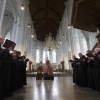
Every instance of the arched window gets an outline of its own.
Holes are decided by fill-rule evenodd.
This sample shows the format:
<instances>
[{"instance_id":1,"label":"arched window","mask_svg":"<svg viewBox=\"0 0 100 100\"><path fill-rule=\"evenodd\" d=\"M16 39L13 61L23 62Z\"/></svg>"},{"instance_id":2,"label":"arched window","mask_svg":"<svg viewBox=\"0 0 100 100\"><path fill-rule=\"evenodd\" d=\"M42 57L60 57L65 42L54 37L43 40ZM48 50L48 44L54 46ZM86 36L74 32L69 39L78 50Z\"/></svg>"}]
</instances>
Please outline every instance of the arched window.
<instances>
[{"instance_id":1,"label":"arched window","mask_svg":"<svg viewBox=\"0 0 100 100\"><path fill-rule=\"evenodd\" d=\"M49 50L48 52L47 50L47 57L49 61L50 59Z\"/></svg>"},{"instance_id":2,"label":"arched window","mask_svg":"<svg viewBox=\"0 0 100 100\"><path fill-rule=\"evenodd\" d=\"M51 61L51 63L56 63L56 51L54 49L51 53L51 56L49 51L46 52L44 49L43 52L43 62L44 64L47 59ZM51 58L50 59L50 57L51 57Z\"/></svg>"},{"instance_id":3,"label":"arched window","mask_svg":"<svg viewBox=\"0 0 100 100\"><path fill-rule=\"evenodd\" d=\"M39 63L40 59L39 60L40 56L40 52L37 48L36 53L36 63Z\"/></svg>"},{"instance_id":4,"label":"arched window","mask_svg":"<svg viewBox=\"0 0 100 100\"><path fill-rule=\"evenodd\" d=\"M52 52L52 59L53 63L56 63L56 51L54 49Z\"/></svg>"},{"instance_id":5,"label":"arched window","mask_svg":"<svg viewBox=\"0 0 100 100\"><path fill-rule=\"evenodd\" d=\"M43 63L45 63L46 59L46 53L44 49L43 51Z\"/></svg>"}]
</instances>

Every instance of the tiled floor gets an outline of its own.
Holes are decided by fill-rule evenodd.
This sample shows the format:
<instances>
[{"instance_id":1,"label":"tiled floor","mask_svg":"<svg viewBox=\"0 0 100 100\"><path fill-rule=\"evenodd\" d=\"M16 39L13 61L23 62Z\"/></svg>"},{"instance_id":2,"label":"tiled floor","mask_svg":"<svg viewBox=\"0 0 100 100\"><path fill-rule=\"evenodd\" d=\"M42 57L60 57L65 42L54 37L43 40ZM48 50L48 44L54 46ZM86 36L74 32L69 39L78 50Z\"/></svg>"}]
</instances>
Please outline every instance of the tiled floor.
<instances>
[{"instance_id":1,"label":"tiled floor","mask_svg":"<svg viewBox=\"0 0 100 100\"><path fill-rule=\"evenodd\" d=\"M66 77L62 77L58 78L57 77L53 80L55 81L49 80L45 80L47 81L41 80L36 80L34 76L34 78L30 78L26 79L28 80L28 85L25 87L19 90L14 93L14 96L6 98L5 100L100 100L100 93L92 90L92 89L83 88L73 84L72 81L72 77L70 76Z\"/></svg>"}]
</instances>

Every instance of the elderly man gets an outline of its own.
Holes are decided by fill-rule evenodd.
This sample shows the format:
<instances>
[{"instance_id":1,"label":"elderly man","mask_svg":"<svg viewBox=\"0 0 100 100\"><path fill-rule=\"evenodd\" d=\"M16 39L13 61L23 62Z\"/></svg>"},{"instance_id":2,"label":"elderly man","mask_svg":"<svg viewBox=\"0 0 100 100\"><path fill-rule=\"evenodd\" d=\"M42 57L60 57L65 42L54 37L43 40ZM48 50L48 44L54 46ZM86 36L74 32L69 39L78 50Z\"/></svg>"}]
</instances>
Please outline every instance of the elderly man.
<instances>
[{"instance_id":1,"label":"elderly man","mask_svg":"<svg viewBox=\"0 0 100 100\"><path fill-rule=\"evenodd\" d=\"M80 53L78 54L80 58L79 59L78 64L79 78L79 85L85 87L89 86L88 85L87 72L88 65L87 58L83 55L81 54L83 53Z\"/></svg>"}]
</instances>

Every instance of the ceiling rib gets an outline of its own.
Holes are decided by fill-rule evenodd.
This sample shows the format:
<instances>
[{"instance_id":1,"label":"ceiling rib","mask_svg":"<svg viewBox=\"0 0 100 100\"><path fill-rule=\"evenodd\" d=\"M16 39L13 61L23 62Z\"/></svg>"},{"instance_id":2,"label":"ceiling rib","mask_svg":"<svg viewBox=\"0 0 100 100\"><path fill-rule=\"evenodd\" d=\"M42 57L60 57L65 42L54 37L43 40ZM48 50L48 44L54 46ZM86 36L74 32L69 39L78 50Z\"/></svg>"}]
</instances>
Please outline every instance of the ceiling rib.
<instances>
[{"instance_id":1,"label":"ceiling rib","mask_svg":"<svg viewBox=\"0 0 100 100\"><path fill-rule=\"evenodd\" d=\"M46 33L44 29L41 29L41 33L40 31L38 33L42 35L44 35L42 33ZM51 33L55 34L54 30L51 29ZM48 34L47 33L47 35L48 35Z\"/></svg>"},{"instance_id":2,"label":"ceiling rib","mask_svg":"<svg viewBox=\"0 0 100 100\"><path fill-rule=\"evenodd\" d=\"M52 11L56 14L59 19L60 22L61 20L61 18L59 14L53 9L49 7L44 7L36 11L32 17L33 20L37 14L41 11L47 9L51 10Z\"/></svg>"},{"instance_id":3,"label":"ceiling rib","mask_svg":"<svg viewBox=\"0 0 100 100\"><path fill-rule=\"evenodd\" d=\"M40 30L46 28L46 25L43 25L36 30L39 30L35 32L38 32ZM56 31L53 27L49 25L48 28L49 26L51 30L52 28L56 33ZM47 29L45 29L45 30L46 30Z\"/></svg>"},{"instance_id":4,"label":"ceiling rib","mask_svg":"<svg viewBox=\"0 0 100 100\"><path fill-rule=\"evenodd\" d=\"M34 26L36 28L39 23L44 20L46 19L44 18L40 18L42 19L38 20ZM56 26L58 29L58 26L56 22L51 18L50 17L46 17L50 20L49 21L53 22Z\"/></svg>"},{"instance_id":5,"label":"ceiling rib","mask_svg":"<svg viewBox=\"0 0 100 100\"><path fill-rule=\"evenodd\" d=\"M34 27L37 37L38 40L43 41L45 40L46 35L50 33L50 32L52 33L52 37L54 37L55 38L57 34L57 31L59 27L63 14L65 7L64 3L66 3L64 2L68 0L41 0L43 1L39 0L30 0L29 8L30 8L31 15L33 22Z\"/></svg>"}]
</instances>

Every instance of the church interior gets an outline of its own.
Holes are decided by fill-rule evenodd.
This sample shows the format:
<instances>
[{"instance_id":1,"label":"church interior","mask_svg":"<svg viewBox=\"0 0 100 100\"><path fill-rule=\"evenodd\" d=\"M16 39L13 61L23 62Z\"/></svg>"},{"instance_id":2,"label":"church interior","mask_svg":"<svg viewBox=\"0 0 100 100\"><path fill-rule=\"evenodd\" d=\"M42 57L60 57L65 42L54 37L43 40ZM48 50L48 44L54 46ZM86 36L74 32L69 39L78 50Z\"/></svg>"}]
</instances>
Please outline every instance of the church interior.
<instances>
[{"instance_id":1,"label":"church interior","mask_svg":"<svg viewBox=\"0 0 100 100\"><path fill-rule=\"evenodd\" d=\"M100 0L0 0L0 100L100 100L100 13L99 15L100 9Z\"/></svg>"}]
</instances>

